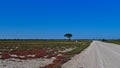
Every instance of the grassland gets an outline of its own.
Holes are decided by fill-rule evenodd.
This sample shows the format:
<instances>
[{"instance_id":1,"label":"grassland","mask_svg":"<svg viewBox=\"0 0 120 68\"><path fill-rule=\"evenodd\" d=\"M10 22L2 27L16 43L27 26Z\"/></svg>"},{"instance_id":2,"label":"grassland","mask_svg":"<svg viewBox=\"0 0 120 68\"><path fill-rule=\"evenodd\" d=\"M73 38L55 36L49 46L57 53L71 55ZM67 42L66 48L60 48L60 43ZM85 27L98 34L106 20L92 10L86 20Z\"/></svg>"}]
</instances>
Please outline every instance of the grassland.
<instances>
[{"instance_id":1,"label":"grassland","mask_svg":"<svg viewBox=\"0 0 120 68\"><path fill-rule=\"evenodd\" d=\"M78 40L77 44L75 40L70 41L64 40L0 40L0 51L2 51L9 52L12 48L13 51L20 50L26 50L35 49L50 48L59 49L57 50L62 49L61 47L69 48L72 47L70 48L77 47L72 51L67 53L72 56L75 54L78 54L79 53L83 50L88 47L91 42L91 40Z\"/></svg>"},{"instance_id":2,"label":"grassland","mask_svg":"<svg viewBox=\"0 0 120 68\"><path fill-rule=\"evenodd\" d=\"M104 42L115 43L116 44L120 44L120 40L104 40Z\"/></svg>"},{"instance_id":3,"label":"grassland","mask_svg":"<svg viewBox=\"0 0 120 68\"><path fill-rule=\"evenodd\" d=\"M4 51L9 51L10 49L17 50L22 50L31 49L35 49L50 48L59 48L63 46L66 47L78 47L75 49L79 50L80 49L81 50L85 48L83 47L87 47L90 43L92 41L88 40L79 40L78 44L77 42L76 44L75 40L70 41L62 40L0 40L0 49L7 49ZM19 48L16 48L17 47Z\"/></svg>"},{"instance_id":4,"label":"grassland","mask_svg":"<svg viewBox=\"0 0 120 68\"><path fill-rule=\"evenodd\" d=\"M16 51L28 50L29 52L29 50L38 49L51 49L53 50L51 54L48 55L50 55L55 52L59 50L63 50L71 48L75 48L73 50L65 53L64 58L63 55L61 59L61 57L58 57L58 60L55 60L55 63L57 62L57 64L55 64L48 66L44 68L60 68L60 65L64 63L70 59L75 55L79 53L89 46L92 41L90 40L78 40L77 44L76 41L77 40L66 41L68 40L0 40L0 52L4 52L9 53Z\"/></svg>"}]
</instances>

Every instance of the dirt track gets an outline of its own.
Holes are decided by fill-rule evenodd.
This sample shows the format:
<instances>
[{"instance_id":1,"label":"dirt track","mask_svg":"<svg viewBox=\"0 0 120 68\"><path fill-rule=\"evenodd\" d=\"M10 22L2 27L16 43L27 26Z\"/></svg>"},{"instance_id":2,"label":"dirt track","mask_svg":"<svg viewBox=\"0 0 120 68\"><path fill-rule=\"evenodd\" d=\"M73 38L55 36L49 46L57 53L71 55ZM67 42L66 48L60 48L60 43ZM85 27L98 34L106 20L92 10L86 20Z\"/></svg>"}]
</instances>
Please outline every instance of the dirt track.
<instances>
[{"instance_id":1,"label":"dirt track","mask_svg":"<svg viewBox=\"0 0 120 68\"><path fill-rule=\"evenodd\" d=\"M93 41L89 47L81 53L72 58L71 60L64 64L63 64L62 68L120 68L120 45L108 43L106 43L98 41Z\"/></svg>"}]
</instances>

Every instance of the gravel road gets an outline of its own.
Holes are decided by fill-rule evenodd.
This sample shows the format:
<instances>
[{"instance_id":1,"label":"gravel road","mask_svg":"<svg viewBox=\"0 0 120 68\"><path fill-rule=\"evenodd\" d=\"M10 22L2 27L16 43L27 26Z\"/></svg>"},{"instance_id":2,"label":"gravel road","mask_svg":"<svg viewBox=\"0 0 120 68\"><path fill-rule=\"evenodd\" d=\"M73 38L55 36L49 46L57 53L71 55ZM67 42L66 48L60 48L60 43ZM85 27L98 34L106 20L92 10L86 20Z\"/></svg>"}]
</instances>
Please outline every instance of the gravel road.
<instances>
[{"instance_id":1,"label":"gravel road","mask_svg":"<svg viewBox=\"0 0 120 68\"><path fill-rule=\"evenodd\" d=\"M62 65L62 68L120 68L120 45L110 43L106 43L98 41L93 41L90 46L81 53L75 56L69 61Z\"/></svg>"}]
</instances>

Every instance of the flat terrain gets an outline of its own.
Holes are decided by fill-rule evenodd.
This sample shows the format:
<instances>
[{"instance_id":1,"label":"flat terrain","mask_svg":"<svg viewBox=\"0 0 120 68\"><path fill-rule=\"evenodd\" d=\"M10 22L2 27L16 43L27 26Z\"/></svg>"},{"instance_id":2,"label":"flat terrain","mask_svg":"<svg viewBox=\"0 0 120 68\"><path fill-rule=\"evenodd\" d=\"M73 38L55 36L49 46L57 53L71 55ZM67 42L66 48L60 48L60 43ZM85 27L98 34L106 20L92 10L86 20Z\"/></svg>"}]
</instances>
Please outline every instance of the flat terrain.
<instances>
[{"instance_id":1,"label":"flat terrain","mask_svg":"<svg viewBox=\"0 0 120 68\"><path fill-rule=\"evenodd\" d=\"M78 42L75 41L77 40L66 41L68 40L0 40L0 68L61 68L61 65L66 62L72 57L77 54L78 54L86 48L88 47L91 42L90 40L78 40Z\"/></svg>"},{"instance_id":2,"label":"flat terrain","mask_svg":"<svg viewBox=\"0 0 120 68\"><path fill-rule=\"evenodd\" d=\"M105 42L111 43L120 44L120 40L106 40Z\"/></svg>"},{"instance_id":3,"label":"flat terrain","mask_svg":"<svg viewBox=\"0 0 120 68\"><path fill-rule=\"evenodd\" d=\"M117 41L109 41L107 42L112 42L116 43L118 44L107 43L102 42L98 41L93 41L90 46L81 53L72 58L72 59L63 65L62 68L120 68L120 45L116 45L119 44L120 43L119 40Z\"/></svg>"}]
</instances>

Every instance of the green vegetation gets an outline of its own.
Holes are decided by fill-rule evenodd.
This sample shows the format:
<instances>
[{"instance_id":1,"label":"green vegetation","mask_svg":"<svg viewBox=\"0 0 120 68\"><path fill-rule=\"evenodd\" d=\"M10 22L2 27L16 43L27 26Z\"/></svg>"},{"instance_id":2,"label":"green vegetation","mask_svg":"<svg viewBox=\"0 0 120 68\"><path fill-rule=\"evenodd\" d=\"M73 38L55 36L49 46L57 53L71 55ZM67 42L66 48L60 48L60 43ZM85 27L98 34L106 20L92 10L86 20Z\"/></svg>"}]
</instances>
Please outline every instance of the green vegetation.
<instances>
[{"instance_id":1,"label":"green vegetation","mask_svg":"<svg viewBox=\"0 0 120 68\"><path fill-rule=\"evenodd\" d=\"M106 40L105 42L113 43L118 44L120 44L120 40Z\"/></svg>"},{"instance_id":2,"label":"green vegetation","mask_svg":"<svg viewBox=\"0 0 120 68\"><path fill-rule=\"evenodd\" d=\"M68 33L63 36L68 38L68 40L69 42L72 36L72 34Z\"/></svg>"},{"instance_id":3,"label":"green vegetation","mask_svg":"<svg viewBox=\"0 0 120 68\"><path fill-rule=\"evenodd\" d=\"M64 46L64 47L68 48L72 47L76 47L77 48L70 53L75 53L79 52L85 48L89 45L91 41L87 40L77 40L80 42L76 43L75 40L68 41L64 40L0 40L0 52L1 50L5 51L9 51L10 49L17 50L24 50L29 49L27 50L31 49L35 49L50 48L59 48Z\"/></svg>"},{"instance_id":4,"label":"green vegetation","mask_svg":"<svg viewBox=\"0 0 120 68\"><path fill-rule=\"evenodd\" d=\"M92 41L90 40L81 40L81 41L75 44L76 48L77 49L71 50L73 51L68 52L66 57L68 60L75 55L78 54L89 46Z\"/></svg>"},{"instance_id":5,"label":"green vegetation","mask_svg":"<svg viewBox=\"0 0 120 68\"><path fill-rule=\"evenodd\" d=\"M92 41L90 40L77 40L77 43L76 40L67 41L65 40L0 40L0 52L5 52L10 53L12 49L12 51L17 51L17 50L23 53L25 51L21 51L23 50L42 49L49 49L49 48L54 51L49 51L48 54L50 57L53 53L54 56L54 52L58 52L58 50L63 51L66 49L73 48L73 50L71 51L69 51L65 53L63 53L64 55L60 57L56 58L58 59L54 61L56 64L52 65L56 67L50 67L53 68L58 68L64 63L71 59L71 57L72 57L77 54L79 53L89 46ZM50 68L49 65L48 67Z\"/></svg>"}]
</instances>

